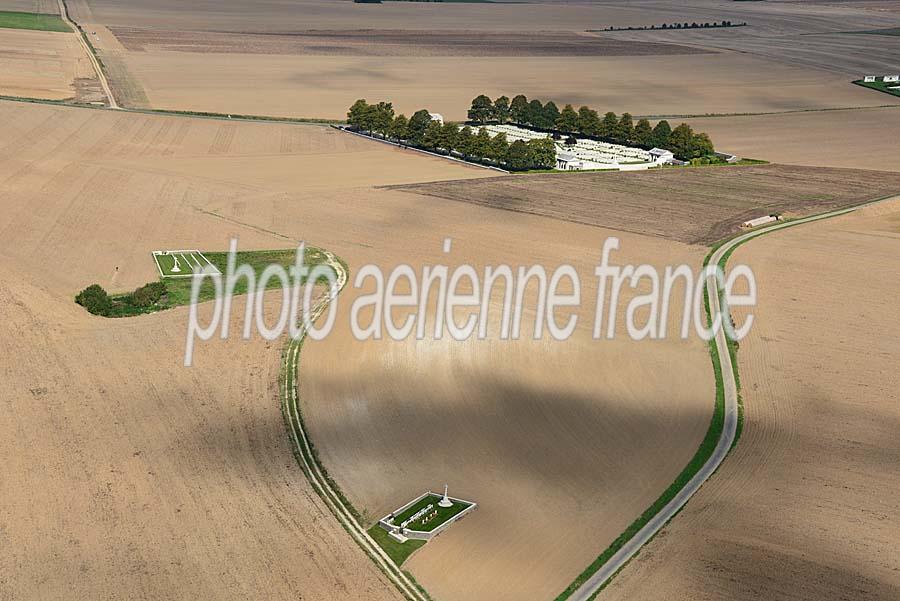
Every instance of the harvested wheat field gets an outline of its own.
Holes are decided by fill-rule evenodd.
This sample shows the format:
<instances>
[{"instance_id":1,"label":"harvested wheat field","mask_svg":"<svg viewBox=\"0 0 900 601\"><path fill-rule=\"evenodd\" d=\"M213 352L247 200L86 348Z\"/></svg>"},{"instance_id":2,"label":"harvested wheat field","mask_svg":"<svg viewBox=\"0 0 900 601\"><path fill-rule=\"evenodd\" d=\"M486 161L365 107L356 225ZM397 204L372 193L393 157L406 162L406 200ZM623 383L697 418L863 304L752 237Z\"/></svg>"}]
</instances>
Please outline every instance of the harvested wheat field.
<instances>
[{"instance_id":1,"label":"harvested wheat field","mask_svg":"<svg viewBox=\"0 0 900 601\"><path fill-rule=\"evenodd\" d=\"M695 340L642 344L591 341L587 320L572 343L359 343L349 335L348 314L355 290L340 297L336 332L320 343L305 343L300 375L303 410L314 442L327 468L358 508L372 518L428 487L436 488L446 479L458 494L479 501L479 510L417 554L408 566L426 587L442 598L518 598L527 593L549 598L561 589L669 485L697 448L710 420L712 377L705 345ZM182 204L210 213L233 228L243 225L294 239L301 237L337 252L355 271L369 261L388 268L403 261L417 265L442 259L441 242L447 236L454 238L453 263L572 262L586 278L608 231L372 187L411 178L482 177L495 173L401 151L326 128L298 127L152 118L124 130L132 115L115 118L132 154L147 158L111 161L124 174L144 174L224 184L206 197L196 194ZM622 245L630 260L699 264L705 249L653 238L629 236ZM276 148L299 148L317 141L352 146L355 165L365 174L369 154L380 159L368 182L356 181L342 170L324 171L340 154L318 157L313 150L298 157L266 156ZM522 512L505 512L508 496L494 485L502 473L512 493L534 499ZM190 123L188 147L166 144ZM641 364L649 371L637 384L628 376ZM553 529L569 533L566 545L549 536ZM589 369L598 375L588 380L579 375ZM249 136L250 131L270 132L265 138ZM521 565L527 565L532 575L523 579ZM595 291L587 285L583 297L590 299ZM629 449L621 459L614 448ZM108 152L122 153L113 142Z\"/></svg>"},{"instance_id":2,"label":"harvested wheat field","mask_svg":"<svg viewBox=\"0 0 900 601\"><path fill-rule=\"evenodd\" d=\"M2 0L0 3L0 10L7 11L26 12L30 12L46 14L58 14L58 4L57 0Z\"/></svg>"},{"instance_id":3,"label":"harvested wheat field","mask_svg":"<svg viewBox=\"0 0 900 601\"><path fill-rule=\"evenodd\" d=\"M587 273L606 234L603 230L371 187L419 178L480 177L491 172L391 148L322 127L227 122L0 103L0 116L11 125L0 153L5 222L2 230L3 320L19 361L7 368L9 419L3 422L4 490L11 490L0 523L15 552L1 553L4 597L39 590L42 598L113 597L124 588L146 597L285 598L397 598L395 592L324 509L293 459L275 395L280 344L232 340L200 345L193 369L182 368L186 308L121 321L90 317L71 301L76 291L94 280L113 290L128 290L155 277L150 250L169 247L223 248L236 235L244 248L283 246L301 238L338 252L354 269L371 260L383 265L439 259L442 236L456 239L456 260L572 262ZM360 508L373 515L444 479L483 507L417 554L408 567L442 598L553 596L673 480L697 447L710 419L712 379L704 344L689 339L649 345L593 342L582 325L574 343L395 344L355 342L344 327L331 337L304 350L300 389L313 438L328 468ZM703 249L635 235L624 243L629 259L699 263ZM345 178L338 159L352 157L363 173L372 164L368 181ZM512 514L498 477L509 483L508 492L532 501ZM255 172L264 160L284 169L279 178ZM648 370L636 384L630 376L640 364ZM425 460L407 460L421 442ZM569 533L565 545L549 534L556 530ZM340 304L343 325L352 296Z\"/></svg>"},{"instance_id":4,"label":"harvested wheat field","mask_svg":"<svg viewBox=\"0 0 900 601\"><path fill-rule=\"evenodd\" d=\"M671 7L662 2L583 4L386 3L382 5L360 5L349 2L153 3L79 0L71 3L74 18L99 34L95 44L108 67L113 85L130 106L319 118L343 118L347 107L361 96L392 101L397 109L408 114L424 106L453 119L463 119L470 100L478 94L523 94L560 103L589 104L601 109L643 115L699 115L713 113L748 113L896 104L896 99L851 85L858 69L873 70L892 60L895 47L868 36L854 36L854 61L835 63L834 43L848 45L850 40L819 42L826 36L850 29L872 29L889 26L890 19L872 11L798 5L726 6L711 1L688 7ZM754 20L751 26L716 32L674 32L663 39L587 32L608 25L635 26L712 19ZM770 50L787 39L798 45L805 60Z\"/></svg>"},{"instance_id":5,"label":"harvested wheat field","mask_svg":"<svg viewBox=\"0 0 900 601\"><path fill-rule=\"evenodd\" d=\"M102 101L103 97L90 62L74 33L9 29L0 28L0 95L56 100L73 99L81 102Z\"/></svg>"},{"instance_id":6,"label":"harvested wheat field","mask_svg":"<svg viewBox=\"0 0 900 601\"><path fill-rule=\"evenodd\" d=\"M705 131L715 140L717 147L742 156L763 158L781 163L895 171L900 170L897 152L896 138L889 133L900 127L900 107L891 107L841 111L828 111L772 115L723 117L687 120L689 124L699 131ZM889 101L889 96L882 94Z\"/></svg>"},{"instance_id":7,"label":"harvested wheat field","mask_svg":"<svg viewBox=\"0 0 900 601\"><path fill-rule=\"evenodd\" d=\"M489 265L572 264L582 277L584 303L577 332L568 341L530 340L534 301L530 301L521 341L499 341L495 323L487 340L458 342L447 339L357 341L346 326L352 300L369 289L347 290L341 298L336 330L326 340L304 345L300 392L307 424L322 460L355 505L373 520L427 489L438 490L445 481L453 494L479 502L478 510L422 548L406 565L436 599L552 599L672 482L699 446L711 418L713 381L706 348L698 339L651 342L628 342L619 323L620 339L599 341L590 338L596 288L589 277L603 241L612 231L382 189L371 198L379 207L349 221L345 236L362 227L370 249L346 249L352 271L369 260L387 268L406 262L415 268L434 263ZM618 261L700 264L705 249L626 233ZM453 237L452 257L441 254L442 238ZM386 212L395 219L377 218Z\"/></svg>"},{"instance_id":8,"label":"harvested wheat field","mask_svg":"<svg viewBox=\"0 0 900 601\"><path fill-rule=\"evenodd\" d=\"M899 477L897 472L900 377L895 366L900 325L896 317L900 283L897 276L900 251L900 201L889 202L846 216L764 236L738 249L732 259L754 267L761 291L754 327L738 352L745 413L744 433L735 451L680 515L603 592L602 599L649 599L746 600L782 598L835 600L854 599L891 600L900 597L900 560L896 552Z\"/></svg>"},{"instance_id":9,"label":"harvested wheat field","mask_svg":"<svg viewBox=\"0 0 900 601\"><path fill-rule=\"evenodd\" d=\"M433 177L459 177L481 171L361 141L326 128L270 124L244 124L0 102L4 134L0 154L0 330L5 341L2 404L6 414L0 425L0 487L5 495L0 511L0 599L93 599L138 598L397 599L401 598L312 492L293 456L276 396L281 343L236 340L209 342L197 351L194 368L183 368L187 308L127 319L93 318L73 302L75 292L95 281L112 290L128 290L157 277L150 250L188 246L220 250L236 235L242 248L289 247L301 237L325 243L340 235L330 226L313 233L300 214L281 235L265 231L270 223L245 225L239 207L278 202L290 206L294 195L302 196L308 173L295 170L293 181L242 180L242 171L231 159L245 157L291 158L295 165L322 155L381 165L371 183L396 183L412 172ZM159 163L141 170L125 164L140 157ZM227 204L233 213L225 220L206 211ZM182 160L194 162L194 174L174 170ZM342 186L339 169L331 175L336 189ZM307 210L319 199L309 197Z\"/></svg>"},{"instance_id":10,"label":"harvested wheat field","mask_svg":"<svg viewBox=\"0 0 900 601\"><path fill-rule=\"evenodd\" d=\"M857 170L796 167L780 165L758 165L754 166L662 169L636 173L578 173L517 176L393 186L397 189L447 200L464 202L630 232L667 238L693 244L709 244L737 233L745 220L777 213L787 218L819 213L885 196L900 190L900 174Z\"/></svg>"}]
</instances>

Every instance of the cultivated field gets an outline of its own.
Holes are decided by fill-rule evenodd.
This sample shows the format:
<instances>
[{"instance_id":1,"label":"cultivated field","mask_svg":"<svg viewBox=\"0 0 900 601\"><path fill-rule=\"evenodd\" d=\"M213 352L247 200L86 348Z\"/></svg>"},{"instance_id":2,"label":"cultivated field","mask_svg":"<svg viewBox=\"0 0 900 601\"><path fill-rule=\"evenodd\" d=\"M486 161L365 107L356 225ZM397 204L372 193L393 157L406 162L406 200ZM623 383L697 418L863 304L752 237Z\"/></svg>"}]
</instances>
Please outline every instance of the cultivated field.
<instances>
[{"instance_id":1,"label":"cultivated field","mask_svg":"<svg viewBox=\"0 0 900 601\"><path fill-rule=\"evenodd\" d=\"M834 111L736 117L723 117L687 120L689 124L698 131L708 132L719 148L748 157L759 157L782 163L896 171L900 170L896 140L890 133L900 127L900 107L846 111ZM881 93L891 103L890 96Z\"/></svg>"},{"instance_id":2,"label":"cultivated field","mask_svg":"<svg viewBox=\"0 0 900 601\"><path fill-rule=\"evenodd\" d=\"M0 0L0 10L5 11L29 12L47 14L54 14L58 15L58 5L57 0Z\"/></svg>"},{"instance_id":3,"label":"cultivated field","mask_svg":"<svg viewBox=\"0 0 900 601\"><path fill-rule=\"evenodd\" d=\"M197 351L194 368L183 368L187 307L135 318L110 320L91 316L73 302L75 292L94 281L113 291L130 290L159 276L150 252L159 248L225 249L231 236L239 236L241 249L289 247L303 236L324 244L342 236L339 220L313 228L304 215L324 199L310 192L306 158L324 182L330 158L333 193L352 202L359 180L342 178L338 161L351 159L370 174L369 183L392 183L418 177L460 177L483 172L366 142L326 128L184 119L0 102L0 211L0 332L5 341L2 403L6 412L0 428L2 506L0 510L0 598L91 599L137 598L168 599L398 599L399 595L341 528L309 486L291 452L277 397L281 345L260 340L212 342ZM296 217L288 228L274 210L270 220L247 225L242 218L257 206L295 207ZM282 166L282 180L251 179L254 158ZM176 170L182 161L190 162L192 173ZM211 213L227 205L227 218Z\"/></svg>"},{"instance_id":4,"label":"cultivated field","mask_svg":"<svg viewBox=\"0 0 900 601\"><path fill-rule=\"evenodd\" d=\"M895 201L848 216L791 229L758 239L739 249L731 261L748 263L756 270L761 298L751 336L740 345L739 358L745 413L745 430L736 450L677 518L633 560L602 595L602 599L726 599L736 601L761 599L890 600L900 597L900 560L896 552L899 477L897 471L900 378L896 366L900 322L896 319L900 282L896 277L900 240L900 202Z\"/></svg>"},{"instance_id":5,"label":"cultivated field","mask_svg":"<svg viewBox=\"0 0 900 601\"><path fill-rule=\"evenodd\" d=\"M396 596L313 495L291 456L275 395L280 344L232 341L198 346L192 370L181 368L186 308L112 322L90 317L71 301L76 291L94 280L112 290L129 290L156 277L150 251L162 248L224 248L230 236L239 235L242 248L269 248L303 238L339 253L354 271L371 260L383 266L444 260L442 238L454 237L453 263L571 262L588 275L607 230L393 191L372 189L374 185L488 175L492 172L399 150L321 127L239 123L0 103L3 120L11 125L0 153L5 221L2 250L6 320L18 354L33 353L7 375L17 412L2 435L4 456L14 456L2 478L26 483L4 507L3 528L21 554L1 556L11 597L39 586L45 597L112 594L124 586L151 596L245 597L251 589L270 598L386 598ZM449 482L455 495L478 502L479 509L418 552L407 566L437 596L448 599L552 597L589 563L672 481L694 452L710 420L713 384L706 347L697 340L638 343L591 341L587 316L572 342L357 343L347 328L352 293L341 297L337 331L322 343L306 342L301 369L301 398L313 439L326 465L357 506L374 519L422 491ZM705 250L657 238L625 235L622 260L699 264ZM53 464L51 480L27 466ZM71 519L70 491L76 491L78 520ZM586 300L596 292L586 283Z\"/></svg>"},{"instance_id":6,"label":"cultivated field","mask_svg":"<svg viewBox=\"0 0 900 601\"><path fill-rule=\"evenodd\" d=\"M103 99L90 62L74 33L12 29L0 28L0 95L29 97L54 100L73 99L84 102Z\"/></svg>"},{"instance_id":7,"label":"cultivated field","mask_svg":"<svg viewBox=\"0 0 900 601\"><path fill-rule=\"evenodd\" d=\"M361 96L390 100L406 114L426 106L453 119L463 119L470 100L479 93L533 96L640 115L766 112L889 104L897 101L850 84L857 70L878 71L895 59L897 41L882 42L883 36L839 36L838 42L818 43L839 31L876 29L895 25L889 17L869 10L786 4L701 2L695 6L674 8L662 2L583 4L497 4L388 2L382 5L360 5L349 2L160 3L72 1L72 16L99 34L98 48L110 68L113 84L133 106L342 119L347 106ZM640 25L725 19L752 21L752 26L709 32L672 32L664 41L584 32L609 25ZM839 64L833 60L835 46L853 46L853 61ZM805 60L788 53L771 51L789 42Z\"/></svg>"},{"instance_id":8,"label":"cultivated field","mask_svg":"<svg viewBox=\"0 0 900 601\"><path fill-rule=\"evenodd\" d=\"M578 313L582 322L570 341L531 341L529 316L520 341L498 341L494 320L489 340L456 343L448 339L357 341L347 327L352 300L369 289L345 291L334 331L326 341L304 343L300 393L307 424L323 462L357 507L375 520L424 489L437 490L447 481L453 494L479 503L477 510L428 544L405 564L436 598L464 600L552 599L662 493L690 459L704 435L711 416L713 379L706 347L696 339L638 343L623 339L596 341L591 338L591 300ZM571 263L584 277L582 298L593 299L597 292L590 276L604 238L614 231L381 189L363 218L344 219L345 234L371 245L369 250L347 248L352 270L371 260L388 267L405 262L417 269L429 263L516 265ZM700 264L705 249L660 239L622 233L621 261ZM441 254L443 237L453 237L452 257Z\"/></svg>"},{"instance_id":9,"label":"cultivated field","mask_svg":"<svg viewBox=\"0 0 900 601\"><path fill-rule=\"evenodd\" d=\"M738 232L742 221L774 213L789 217L810 215L882 197L900 190L900 174L857 170L796 167L777 165L760 165L740 167L676 168L634 173L590 173L531 175L473 180L440 182L399 186L398 189L448 200L465 202L681 241L691 244L709 244Z\"/></svg>"},{"instance_id":10,"label":"cultivated field","mask_svg":"<svg viewBox=\"0 0 900 601\"><path fill-rule=\"evenodd\" d=\"M165 31L119 27L108 28L129 52L180 52L246 54L277 54L307 56L384 56L407 57L438 56L535 56L626 56L703 54L704 50L676 44L633 42L560 32L457 31L399 30L312 30L293 32L289 34L263 33L238 33Z\"/></svg>"}]
</instances>

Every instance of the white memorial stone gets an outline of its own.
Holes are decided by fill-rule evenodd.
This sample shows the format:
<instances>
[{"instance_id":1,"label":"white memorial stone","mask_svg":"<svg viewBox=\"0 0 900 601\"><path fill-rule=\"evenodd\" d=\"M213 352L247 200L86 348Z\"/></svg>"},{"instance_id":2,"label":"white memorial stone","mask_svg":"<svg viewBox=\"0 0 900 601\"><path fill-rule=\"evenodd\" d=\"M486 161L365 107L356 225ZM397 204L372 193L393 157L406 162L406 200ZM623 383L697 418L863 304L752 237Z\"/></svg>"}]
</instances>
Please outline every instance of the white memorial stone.
<instances>
[{"instance_id":1,"label":"white memorial stone","mask_svg":"<svg viewBox=\"0 0 900 601\"><path fill-rule=\"evenodd\" d=\"M449 485L445 484L445 489L444 494L442 500L438 502L439 507L448 508L454 504L450 500L448 496L448 486Z\"/></svg>"}]
</instances>

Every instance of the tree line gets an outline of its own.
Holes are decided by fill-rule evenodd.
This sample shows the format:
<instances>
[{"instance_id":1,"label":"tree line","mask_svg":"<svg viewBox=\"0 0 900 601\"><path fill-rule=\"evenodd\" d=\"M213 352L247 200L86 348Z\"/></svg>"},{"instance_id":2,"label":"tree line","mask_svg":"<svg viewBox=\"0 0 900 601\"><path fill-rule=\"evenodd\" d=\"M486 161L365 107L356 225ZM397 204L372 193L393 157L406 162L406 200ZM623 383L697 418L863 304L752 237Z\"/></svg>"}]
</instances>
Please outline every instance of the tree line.
<instances>
[{"instance_id":1,"label":"tree line","mask_svg":"<svg viewBox=\"0 0 900 601\"><path fill-rule=\"evenodd\" d=\"M408 118L403 114L396 114L390 101L370 104L364 99L359 99L350 108L347 114L347 122L353 129L378 135L404 145L449 155L454 155L469 161L476 161L503 167L513 171L533 169L552 169L556 163L556 150L554 141L549 138L508 142L506 134L502 132L492 137L484 127L476 128L466 125L462 127L450 122L442 124L433 118L427 109L421 109Z\"/></svg>"},{"instance_id":2,"label":"tree line","mask_svg":"<svg viewBox=\"0 0 900 601\"><path fill-rule=\"evenodd\" d=\"M706 133L695 133L689 125L683 123L672 129L667 120L661 120L652 127L648 119L640 119L635 123L632 115L626 112L619 116L610 111L601 118L596 110L584 105L576 110L571 104L567 104L560 110L552 100L544 103L536 99L528 100L524 94L517 95L511 100L506 96L501 96L493 100L482 94L473 99L468 114L469 120L477 124L513 122L518 125L569 136L579 135L621 145L641 147L646 150L655 147L670 150L679 159L684 160L711 155L714 151L714 145Z\"/></svg>"},{"instance_id":3,"label":"tree line","mask_svg":"<svg viewBox=\"0 0 900 601\"><path fill-rule=\"evenodd\" d=\"M610 26L603 29L596 29L586 30L590 32L615 31L635 31L681 29L716 28L731 27L739 27L746 26L747 22L739 23L734 23L729 20L724 20L720 22L716 21L699 23L695 22L690 23L686 22L682 23L678 22L670 24L664 23L660 25L640 26L632 26L622 27Z\"/></svg>"},{"instance_id":4,"label":"tree line","mask_svg":"<svg viewBox=\"0 0 900 601\"><path fill-rule=\"evenodd\" d=\"M565 143L574 145L576 135L644 149L661 148L671 151L676 158L684 160L711 155L714 151L713 143L707 133L696 133L689 125L682 123L673 129L667 120L660 120L653 127L647 119L634 120L630 113L619 116L610 111L601 118L595 109L583 105L577 110L568 103L561 111L553 101L528 100L523 94L510 99L504 95L492 101L487 95L479 95L473 101L467 115L474 127L467 125L461 128L453 123L442 124L432 119L428 109L421 109L408 118L402 114L396 114L390 102L369 103L364 99L356 100L347 113L348 124L355 129L376 134L401 144L478 161L487 162L513 170L546 169L555 167L555 143L550 139L508 142L505 134L491 135L481 126L491 123L508 123L548 132L556 139L567 137Z\"/></svg>"},{"instance_id":5,"label":"tree line","mask_svg":"<svg viewBox=\"0 0 900 601\"><path fill-rule=\"evenodd\" d=\"M98 284L94 284L81 291L75 298L75 302L83 307L92 314L109 317L119 317L143 313L161 300L168 293L165 283L161 281L149 283L136 289L132 293L114 297Z\"/></svg>"}]
</instances>

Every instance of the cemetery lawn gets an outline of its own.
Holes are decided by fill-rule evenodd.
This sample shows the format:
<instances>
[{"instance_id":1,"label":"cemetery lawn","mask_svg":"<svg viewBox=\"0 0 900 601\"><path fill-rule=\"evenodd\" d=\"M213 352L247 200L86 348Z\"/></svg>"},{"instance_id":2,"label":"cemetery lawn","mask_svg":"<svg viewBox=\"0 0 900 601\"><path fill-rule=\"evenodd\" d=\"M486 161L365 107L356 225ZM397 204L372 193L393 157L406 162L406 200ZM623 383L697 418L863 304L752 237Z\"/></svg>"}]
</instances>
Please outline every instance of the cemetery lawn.
<instances>
[{"instance_id":1,"label":"cemetery lawn","mask_svg":"<svg viewBox=\"0 0 900 601\"><path fill-rule=\"evenodd\" d=\"M453 500L452 507L446 508L438 506L438 502L442 499L442 495L431 494L425 497L408 508L396 516L393 523L399 526L402 522L416 514L420 510L431 504L439 513L433 518L423 525L421 518L409 524L406 529L428 532L432 531L445 522L460 513L472 504Z\"/></svg>"},{"instance_id":2,"label":"cemetery lawn","mask_svg":"<svg viewBox=\"0 0 900 601\"><path fill-rule=\"evenodd\" d=\"M409 539L403 543L398 542L389 536L387 532L376 523L367 532L372 538L389 556L398 566L402 565L412 553L424 545L428 541L415 539Z\"/></svg>"},{"instance_id":3,"label":"cemetery lawn","mask_svg":"<svg viewBox=\"0 0 900 601\"><path fill-rule=\"evenodd\" d=\"M861 80L857 80L852 83L865 87L880 91L895 96L900 96L900 89L892 89L892 87L900 87L900 82L896 82L886 83L882 81L868 82Z\"/></svg>"}]
</instances>

